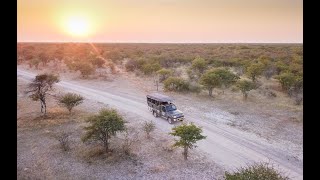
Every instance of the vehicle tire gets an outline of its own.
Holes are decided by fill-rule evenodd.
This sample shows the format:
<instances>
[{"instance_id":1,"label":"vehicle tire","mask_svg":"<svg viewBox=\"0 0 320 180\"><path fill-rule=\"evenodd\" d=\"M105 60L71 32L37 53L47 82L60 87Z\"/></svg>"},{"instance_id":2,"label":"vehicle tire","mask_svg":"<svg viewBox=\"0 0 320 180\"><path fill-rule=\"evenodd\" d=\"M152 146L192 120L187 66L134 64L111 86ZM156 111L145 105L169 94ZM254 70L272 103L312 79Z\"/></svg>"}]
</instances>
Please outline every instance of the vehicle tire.
<instances>
[{"instance_id":1,"label":"vehicle tire","mask_svg":"<svg viewBox=\"0 0 320 180\"><path fill-rule=\"evenodd\" d=\"M153 115L154 117L158 117L157 113L154 111L153 110Z\"/></svg>"},{"instance_id":2,"label":"vehicle tire","mask_svg":"<svg viewBox=\"0 0 320 180\"><path fill-rule=\"evenodd\" d=\"M167 119L169 124L172 124L172 119L168 117Z\"/></svg>"}]
</instances>

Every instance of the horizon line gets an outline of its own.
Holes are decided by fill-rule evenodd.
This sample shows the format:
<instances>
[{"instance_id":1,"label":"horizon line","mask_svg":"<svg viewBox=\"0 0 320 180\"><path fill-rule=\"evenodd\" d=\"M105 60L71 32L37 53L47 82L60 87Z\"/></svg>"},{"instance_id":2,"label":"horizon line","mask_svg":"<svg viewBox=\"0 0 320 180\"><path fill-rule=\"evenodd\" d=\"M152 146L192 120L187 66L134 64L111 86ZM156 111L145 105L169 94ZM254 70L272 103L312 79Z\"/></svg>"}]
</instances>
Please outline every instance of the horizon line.
<instances>
[{"instance_id":1,"label":"horizon line","mask_svg":"<svg viewBox=\"0 0 320 180\"><path fill-rule=\"evenodd\" d=\"M123 41L119 42L113 41L108 41L104 42L100 41L17 41L17 43L98 43L121 44L303 44L303 42L133 42L127 41L129 42Z\"/></svg>"}]
</instances>

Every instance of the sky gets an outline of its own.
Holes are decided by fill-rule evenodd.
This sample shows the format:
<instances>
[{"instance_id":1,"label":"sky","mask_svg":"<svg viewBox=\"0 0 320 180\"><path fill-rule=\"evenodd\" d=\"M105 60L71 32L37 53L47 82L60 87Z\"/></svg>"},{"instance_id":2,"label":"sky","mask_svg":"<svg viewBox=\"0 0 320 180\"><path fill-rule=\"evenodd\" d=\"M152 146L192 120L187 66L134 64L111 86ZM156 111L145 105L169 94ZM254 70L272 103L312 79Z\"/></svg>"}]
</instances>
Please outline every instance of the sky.
<instances>
[{"instance_id":1,"label":"sky","mask_svg":"<svg viewBox=\"0 0 320 180\"><path fill-rule=\"evenodd\" d=\"M147 43L303 43L303 4L302 0L17 0L17 38L18 42L124 42Z\"/></svg>"}]
</instances>

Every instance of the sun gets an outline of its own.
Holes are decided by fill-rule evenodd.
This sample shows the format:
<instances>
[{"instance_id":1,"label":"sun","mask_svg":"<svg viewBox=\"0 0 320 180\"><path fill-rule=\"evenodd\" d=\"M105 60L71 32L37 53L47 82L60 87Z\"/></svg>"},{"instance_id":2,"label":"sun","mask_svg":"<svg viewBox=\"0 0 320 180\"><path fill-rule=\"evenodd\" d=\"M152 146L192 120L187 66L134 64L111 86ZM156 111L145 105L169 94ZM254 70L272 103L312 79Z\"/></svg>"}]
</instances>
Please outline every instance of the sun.
<instances>
[{"instance_id":1,"label":"sun","mask_svg":"<svg viewBox=\"0 0 320 180\"><path fill-rule=\"evenodd\" d=\"M80 36L84 36L88 35L89 31L89 24L87 20L85 18L81 17L72 17L68 19L67 24L66 22L67 28L66 26L68 33L70 33L71 35Z\"/></svg>"}]
</instances>

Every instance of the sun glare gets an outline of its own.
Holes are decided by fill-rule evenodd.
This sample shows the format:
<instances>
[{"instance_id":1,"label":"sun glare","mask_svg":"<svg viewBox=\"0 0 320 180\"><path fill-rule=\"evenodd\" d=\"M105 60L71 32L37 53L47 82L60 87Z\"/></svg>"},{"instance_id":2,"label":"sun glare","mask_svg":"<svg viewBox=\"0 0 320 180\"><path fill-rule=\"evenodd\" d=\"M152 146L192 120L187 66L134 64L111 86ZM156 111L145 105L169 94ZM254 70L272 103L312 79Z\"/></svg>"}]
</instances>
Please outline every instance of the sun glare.
<instances>
[{"instance_id":1,"label":"sun glare","mask_svg":"<svg viewBox=\"0 0 320 180\"><path fill-rule=\"evenodd\" d=\"M88 35L89 31L89 26L88 22L85 18L77 17L71 17L73 18L69 18L67 22L67 31L72 35L79 36L83 36Z\"/></svg>"}]
</instances>

